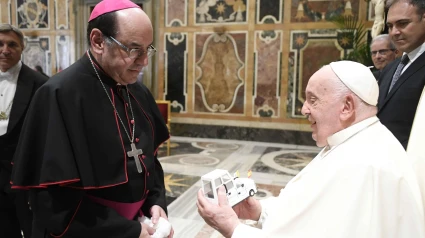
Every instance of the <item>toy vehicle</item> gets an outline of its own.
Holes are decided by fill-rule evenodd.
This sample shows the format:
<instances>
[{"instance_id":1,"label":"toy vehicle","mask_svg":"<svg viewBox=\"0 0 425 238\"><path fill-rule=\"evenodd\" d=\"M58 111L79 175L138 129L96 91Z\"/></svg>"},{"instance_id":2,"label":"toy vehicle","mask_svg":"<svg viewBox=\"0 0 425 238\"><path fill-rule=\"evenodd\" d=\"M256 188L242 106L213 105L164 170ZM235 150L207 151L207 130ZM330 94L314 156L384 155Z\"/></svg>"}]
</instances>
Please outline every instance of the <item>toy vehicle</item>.
<instances>
[{"instance_id":1,"label":"toy vehicle","mask_svg":"<svg viewBox=\"0 0 425 238\"><path fill-rule=\"evenodd\" d=\"M227 170L217 169L208 173L201 177L202 187L204 195L208 200L218 205L218 200L217 191L220 186L224 186L227 196L228 201L230 206L234 206L249 196L253 196L257 191L256 184L252 179L248 178L240 178L231 176Z\"/></svg>"}]
</instances>

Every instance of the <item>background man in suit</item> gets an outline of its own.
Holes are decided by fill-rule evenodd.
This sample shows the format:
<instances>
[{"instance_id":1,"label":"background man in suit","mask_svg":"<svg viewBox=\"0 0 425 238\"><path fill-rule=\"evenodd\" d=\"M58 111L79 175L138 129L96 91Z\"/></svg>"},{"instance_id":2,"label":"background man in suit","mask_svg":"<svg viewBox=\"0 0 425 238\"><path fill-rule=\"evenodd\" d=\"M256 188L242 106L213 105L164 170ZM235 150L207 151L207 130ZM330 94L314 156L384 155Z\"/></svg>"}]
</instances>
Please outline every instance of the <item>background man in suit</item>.
<instances>
[{"instance_id":1,"label":"background man in suit","mask_svg":"<svg viewBox=\"0 0 425 238\"><path fill-rule=\"evenodd\" d=\"M23 231L25 237L31 237L31 233L32 213L29 208L27 194L21 191L17 192L10 189L10 185L11 161L16 149L22 125L30 102L35 92L48 78L33 70L21 62L21 54L24 47L23 35L21 31L15 27L8 24L0 24L0 237L9 238L22 237L21 230Z\"/></svg>"},{"instance_id":2,"label":"background man in suit","mask_svg":"<svg viewBox=\"0 0 425 238\"><path fill-rule=\"evenodd\" d=\"M375 70L373 73L375 77L375 78L379 79L379 74L382 69L391 62L397 57L398 51L396 48L395 44L392 42L391 37L387 34L381 34L383 35L379 35L372 39L370 46L371 51L371 55Z\"/></svg>"},{"instance_id":3,"label":"background man in suit","mask_svg":"<svg viewBox=\"0 0 425 238\"><path fill-rule=\"evenodd\" d=\"M425 5L423 0L395 0L387 2L388 13L387 24L390 35L398 50L403 51L403 56L389 64L381 73L379 78L380 90L378 105L378 116L381 121L395 136L406 149L408 142L410 133L418 102L425 84L425 45Z\"/></svg>"}]
</instances>

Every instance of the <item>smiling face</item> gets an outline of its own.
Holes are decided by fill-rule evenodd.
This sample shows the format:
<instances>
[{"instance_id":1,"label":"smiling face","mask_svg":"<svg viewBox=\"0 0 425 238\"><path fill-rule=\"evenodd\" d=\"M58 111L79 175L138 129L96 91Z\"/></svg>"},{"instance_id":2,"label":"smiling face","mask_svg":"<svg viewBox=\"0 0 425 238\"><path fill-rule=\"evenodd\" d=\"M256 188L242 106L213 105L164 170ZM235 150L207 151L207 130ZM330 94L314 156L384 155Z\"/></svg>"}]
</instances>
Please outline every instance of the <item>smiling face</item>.
<instances>
[{"instance_id":1,"label":"smiling face","mask_svg":"<svg viewBox=\"0 0 425 238\"><path fill-rule=\"evenodd\" d=\"M390 35L394 43L400 51L404 52L409 53L424 43L425 39L425 15L419 15L417 11L417 7L414 6L405 1L399 1L390 7L388 12L387 23Z\"/></svg>"},{"instance_id":2,"label":"smiling face","mask_svg":"<svg viewBox=\"0 0 425 238\"><path fill-rule=\"evenodd\" d=\"M384 39L382 40L378 40L373 42L370 47L372 54L372 60L376 69L380 70L384 68L387 64L391 62L396 58L397 54L397 50L395 50L391 49L391 43Z\"/></svg>"},{"instance_id":3,"label":"smiling face","mask_svg":"<svg viewBox=\"0 0 425 238\"><path fill-rule=\"evenodd\" d=\"M143 67L147 66L148 62L148 58L146 54L140 57L133 59L129 57L128 52L121 47L115 42L110 39L105 39L104 48L100 58L98 60L105 72L114 79L114 80L123 85L132 84L137 81L137 77ZM130 49L142 49L146 51L148 46L153 42L153 31L151 23L147 15L140 8L131 8L117 12L117 17L118 33L114 38L125 46Z\"/></svg>"},{"instance_id":4,"label":"smiling face","mask_svg":"<svg viewBox=\"0 0 425 238\"><path fill-rule=\"evenodd\" d=\"M15 32L11 31L7 31L9 32L0 32L0 71L5 72L11 68L19 62L23 49L23 47L18 36Z\"/></svg>"},{"instance_id":5,"label":"smiling face","mask_svg":"<svg viewBox=\"0 0 425 238\"><path fill-rule=\"evenodd\" d=\"M339 117L341 111L344 105L343 106L342 98L337 98L334 84L335 80L339 80L332 70L330 66L325 66L314 74L309 80L306 90L306 99L302 108L302 114L308 116L308 119L311 124L312 132L312 138L315 140L318 147L323 147L328 145L327 138L333 134L343 129Z\"/></svg>"}]
</instances>

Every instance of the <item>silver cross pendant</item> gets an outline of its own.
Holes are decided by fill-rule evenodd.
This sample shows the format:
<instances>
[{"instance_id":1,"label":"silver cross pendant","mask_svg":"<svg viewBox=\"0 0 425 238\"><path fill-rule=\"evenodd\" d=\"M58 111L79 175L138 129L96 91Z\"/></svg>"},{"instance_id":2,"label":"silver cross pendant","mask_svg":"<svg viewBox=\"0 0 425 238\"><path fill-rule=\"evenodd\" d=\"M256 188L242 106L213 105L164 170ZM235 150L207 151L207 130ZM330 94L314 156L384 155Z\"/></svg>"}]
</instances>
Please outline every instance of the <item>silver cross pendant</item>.
<instances>
[{"instance_id":1,"label":"silver cross pendant","mask_svg":"<svg viewBox=\"0 0 425 238\"><path fill-rule=\"evenodd\" d=\"M134 143L131 143L131 151L128 151L127 154L129 157L133 157L135 161L137 169L139 173L142 173L142 167L139 159L139 155L142 155L143 153L142 149L137 149Z\"/></svg>"}]
</instances>

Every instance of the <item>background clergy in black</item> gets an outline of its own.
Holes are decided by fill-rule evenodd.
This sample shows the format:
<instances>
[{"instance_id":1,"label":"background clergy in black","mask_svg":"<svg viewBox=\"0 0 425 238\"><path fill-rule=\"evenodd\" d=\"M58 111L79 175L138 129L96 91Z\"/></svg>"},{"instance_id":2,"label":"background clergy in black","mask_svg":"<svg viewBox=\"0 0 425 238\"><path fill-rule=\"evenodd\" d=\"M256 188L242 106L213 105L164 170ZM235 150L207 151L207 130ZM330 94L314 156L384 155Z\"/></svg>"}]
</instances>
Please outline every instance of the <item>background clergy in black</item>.
<instances>
[{"instance_id":1,"label":"background clergy in black","mask_svg":"<svg viewBox=\"0 0 425 238\"><path fill-rule=\"evenodd\" d=\"M147 216L167 218L166 209L163 171L156 154L158 146L169 137L168 130L160 114L153 97L146 87L136 83L138 73L149 61L146 53L134 59L130 59L128 53L115 43L108 41L107 36L111 36L131 49L137 45L145 50L152 41L153 35L150 20L140 8L129 8L102 15L89 23L88 34L91 49L78 61L67 69L56 75L38 90L30 107L23 129L23 136L19 143L14 162L12 178L13 188L30 188L30 200L34 214L33 238L48 237L52 235L64 235L61 237L148 237L151 230L134 219L129 221L112 209L91 201L86 195L90 195L114 201L132 203L146 199L141 211ZM131 138L132 127L130 122L132 118L130 104L134 113L135 127L135 144L138 149L142 149L144 154L140 156L143 172L138 174L133 157L127 158L126 153L131 150L130 141L124 129L124 125ZM109 94L124 124L120 122L105 92ZM128 88L131 102L129 103L125 84ZM102 81L104 87L96 74L94 66Z\"/></svg>"}]
</instances>

